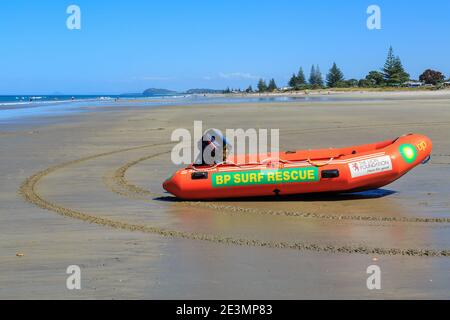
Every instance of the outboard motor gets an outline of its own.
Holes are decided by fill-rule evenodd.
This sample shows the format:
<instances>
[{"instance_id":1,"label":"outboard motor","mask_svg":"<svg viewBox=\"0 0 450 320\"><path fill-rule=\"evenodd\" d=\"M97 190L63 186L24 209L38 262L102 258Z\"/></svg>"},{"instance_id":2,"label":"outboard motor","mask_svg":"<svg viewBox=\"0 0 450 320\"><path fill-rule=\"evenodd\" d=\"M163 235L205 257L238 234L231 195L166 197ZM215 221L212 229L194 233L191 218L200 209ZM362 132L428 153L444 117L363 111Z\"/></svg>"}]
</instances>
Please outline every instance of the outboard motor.
<instances>
[{"instance_id":1,"label":"outboard motor","mask_svg":"<svg viewBox=\"0 0 450 320\"><path fill-rule=\"evenodd\" d=\"M211 128L205 131L202 137L201 141L198 142L198 146L201 153L195 162L195 165L210 166L217 164L222 163L226 161L228 144L225 138L220 130Z\"/></svg>"}]
</instances>

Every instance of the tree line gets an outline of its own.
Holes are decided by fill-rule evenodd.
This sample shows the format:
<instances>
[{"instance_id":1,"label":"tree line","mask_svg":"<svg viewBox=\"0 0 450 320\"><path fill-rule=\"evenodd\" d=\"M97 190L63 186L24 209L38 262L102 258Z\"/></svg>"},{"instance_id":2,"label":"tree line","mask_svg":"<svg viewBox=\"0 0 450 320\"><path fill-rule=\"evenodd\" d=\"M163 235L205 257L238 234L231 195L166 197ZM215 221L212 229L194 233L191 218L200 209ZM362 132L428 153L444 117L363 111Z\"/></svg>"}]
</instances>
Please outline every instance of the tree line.
<instances>
[{"instance_id":1,"label":"tree line","mask_svg":"<svg viewBox=\"0 0 450 320\"><path fill-rule=\"evenodd\" d=\"M288 83L288 89L293 90L318 89L323 88L374 87L399 87L411 80L409 75L405 70L401 61L400 57L395 55L392 46L388 50L387 57L383 67L379 70L372 70L362 79L345 79L344 74L335 62L329 70L324 79L318 65L314 65L311 67L308 79L307 80L301 66L297 73L293 73ZM440 87L445 80L445 76L442 72L430 69L427 69L420 75L419 80L423 83ZM272 92L278 90L275 80L271 78L268 85L264 79L259 79L257 86L257 92ZM250 85L245 91L248 92L254 92Z\"/></svg>"}]
</instances>

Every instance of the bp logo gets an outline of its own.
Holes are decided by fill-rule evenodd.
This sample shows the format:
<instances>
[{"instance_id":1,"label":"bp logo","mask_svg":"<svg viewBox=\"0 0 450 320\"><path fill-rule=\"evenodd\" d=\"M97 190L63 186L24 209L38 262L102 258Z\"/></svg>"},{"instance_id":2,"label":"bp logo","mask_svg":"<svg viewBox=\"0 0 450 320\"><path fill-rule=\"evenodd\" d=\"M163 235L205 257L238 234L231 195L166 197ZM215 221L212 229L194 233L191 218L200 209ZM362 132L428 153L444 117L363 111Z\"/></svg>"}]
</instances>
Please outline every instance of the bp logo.
<instances>
[{"instance_id":1,"label":"bp logo","mask_svg":"<svg viewBox=\"0 0 450 320\"><path fill-rule=\"evenodd\" d=\"M411 163L414 162L417 156L417 150L414 145L408 144L404 144L400 146L399 150L403 158L407 163Z\"/></svg>"}]
</instances>

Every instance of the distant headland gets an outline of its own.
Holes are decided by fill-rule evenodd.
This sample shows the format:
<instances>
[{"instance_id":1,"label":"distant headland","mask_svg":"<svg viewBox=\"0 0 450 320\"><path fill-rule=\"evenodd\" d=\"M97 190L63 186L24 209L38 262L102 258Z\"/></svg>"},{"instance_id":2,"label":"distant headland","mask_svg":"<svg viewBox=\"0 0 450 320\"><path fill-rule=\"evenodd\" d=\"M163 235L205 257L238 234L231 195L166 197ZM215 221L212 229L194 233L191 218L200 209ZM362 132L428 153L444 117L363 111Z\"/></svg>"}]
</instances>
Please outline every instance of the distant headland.
<instances>
[{"instance_id":1,"label":"distant headland","mask_svg":"<svg viewBox=\"0 0 450 320\"><path fill-rule=\"evenodd\" d=\"M121 97L132 97L141 96L145 97L154 96L172 95L187 94L220 94L225 93L225 90L221 90L204 88L199 88L189 89L183 92L160 88L149 88L140 93L125 93L118 95Z\"/></svg>"}]
</instances>

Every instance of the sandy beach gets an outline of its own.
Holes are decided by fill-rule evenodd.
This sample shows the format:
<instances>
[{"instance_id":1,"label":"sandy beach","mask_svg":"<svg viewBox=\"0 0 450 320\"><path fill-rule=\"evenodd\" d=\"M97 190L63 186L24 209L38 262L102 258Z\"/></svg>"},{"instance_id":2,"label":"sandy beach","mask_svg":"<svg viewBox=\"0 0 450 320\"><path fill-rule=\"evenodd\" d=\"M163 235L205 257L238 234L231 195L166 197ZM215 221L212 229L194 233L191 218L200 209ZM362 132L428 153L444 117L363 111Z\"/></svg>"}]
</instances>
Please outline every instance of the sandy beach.
<instances>
[{"instance_id":1,"label":"sandy beach","mask_svg":"<svg viewBox=\"0 0 450 320\"><path fill-rule=\"evenodd\" d=\"M309 100L264 102L169 105L153 108L113 108L109 111L95 112L1 125L0 136L0 299L24 298L29 299L140 299L347 299L450 298L450 245L450 90L432 92L354 93L334 93L340 97L334 101ZM425 134L432 139L434 147L431 160L385 188L363 194L199 202L174 201L161 187L162 181L178 168L170 162L171 134L176 127L192 130L194 120L202 120L205 128L279 128L281 150L340 147L386 140L410 132ZM77 264L81 268L82 290L66 289L66 267ZM382 290L368 290L366 267L374 264L380 266L382 273Z\"/></svg>"}]
</instances>

